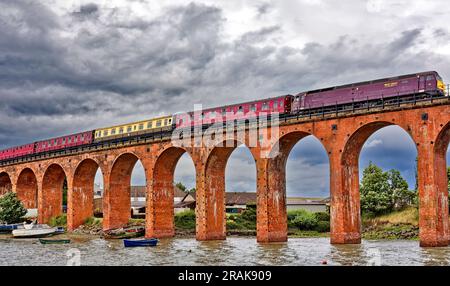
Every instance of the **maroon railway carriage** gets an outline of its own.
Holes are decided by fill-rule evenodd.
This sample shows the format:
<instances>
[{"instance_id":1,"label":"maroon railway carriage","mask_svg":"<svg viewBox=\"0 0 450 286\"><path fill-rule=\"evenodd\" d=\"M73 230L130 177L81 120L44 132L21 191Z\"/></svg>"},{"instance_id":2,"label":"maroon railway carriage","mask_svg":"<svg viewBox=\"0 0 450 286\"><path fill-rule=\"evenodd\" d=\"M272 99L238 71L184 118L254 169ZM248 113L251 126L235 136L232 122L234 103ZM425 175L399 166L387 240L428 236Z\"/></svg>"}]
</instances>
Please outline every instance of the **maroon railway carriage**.
<instances>
[{"instance_id":1,"label":"maroon railway carriage","mask_svg":"<svg viewBox=\"0 0 450 286\"><path fill-rule=\"evenodd\" d=\"M427 94L431 96L439 95L444 96L444 88L441 77L436 71L413 74L390 78L386 78L372 81L357 83L310 91L301 93L295 96L292 106L292 112L295 113L306 109L317 109L329 106L343 105L355 102L366 102L369 100L385 99L390 100L407 95L418 94Z\"/></svg>"},{"instance_id":2,"label":"maroon railway carriage","mask_svg":"<svg viewBox=\"0 0 450 286\"><path fill-rule=\"evenodd\" d=\"M0 160L12 159L13 158L20 157L32 154L34 153L34 142L30 144L23 145L21 146L13 147L3 150L0 151Z\"/></svg>"},{"instance_id":3,"label":"maroon railway carriage","mask_svg":"<svg viewBox=\"0 0 450 286\"><path fill-rule=\"evenodd\" d=\"M35 143L35 153L39 153L49 151L62 149L77 146L88 144L91 144L93 140L93 131L84 132L55 138L40 141Z\"/></svg>"},{"instance_id":4,"label":"maroon railway carriage","mask_svg":"<svg viewBox=\"0 0 450 286\"><path fill-rule=\"evenodd\" d=\"M183 128L207 124L213 124L219 122L240 120L244 120L257 117L263 114L268 115L274 113L284 114L285 113L289 113L291 108L291 104L293 97L292 95L287 95L261 100L225 106L207 109L197 112L191 112L183 114L179 114L175 115L176 128Z\"/></svg>"}]
</instances>

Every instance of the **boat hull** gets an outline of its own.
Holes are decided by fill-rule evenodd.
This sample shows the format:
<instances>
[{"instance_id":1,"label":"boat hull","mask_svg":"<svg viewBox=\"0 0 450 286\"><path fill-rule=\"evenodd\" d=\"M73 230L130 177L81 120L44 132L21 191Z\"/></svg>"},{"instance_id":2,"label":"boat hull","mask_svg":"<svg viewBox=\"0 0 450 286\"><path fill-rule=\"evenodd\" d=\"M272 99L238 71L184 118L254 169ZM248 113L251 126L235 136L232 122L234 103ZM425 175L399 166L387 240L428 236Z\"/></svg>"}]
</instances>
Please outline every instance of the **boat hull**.
<instances>
[{"instance_id":1,"label":"boat hull","mask_svg":"<svg viewBox=\"0 0 450 286\"><path fill-rule=\"evenodd\" d=\"M158 242L158 240L156 239L151 239L133 240L129 240L125 239L124 242L124 246L127 247L147 247L156 246Z\"/></svg>"},{"instance_id":2,"label":"boat hull","mask_svg":"<svg viewBox=\"0 0 450 286\"><path fill-rule=\"evenodd\" d=\"M52 235L56 233L56 228L43 228L41 229L17 229L12 232L14 238L33 238L46 237Z\"/></svg>"},{"instance_id":3,"label":"boat hull","mask_svg":"<svg viewBox=\"0 0 450 286\"><path fill-rule=\"evenodd\" d=\"M43 244L68 244L72 241L69 239L62 239L58 240L50 239L39 239L40 243Z\"/></svg>"}]
</instances>

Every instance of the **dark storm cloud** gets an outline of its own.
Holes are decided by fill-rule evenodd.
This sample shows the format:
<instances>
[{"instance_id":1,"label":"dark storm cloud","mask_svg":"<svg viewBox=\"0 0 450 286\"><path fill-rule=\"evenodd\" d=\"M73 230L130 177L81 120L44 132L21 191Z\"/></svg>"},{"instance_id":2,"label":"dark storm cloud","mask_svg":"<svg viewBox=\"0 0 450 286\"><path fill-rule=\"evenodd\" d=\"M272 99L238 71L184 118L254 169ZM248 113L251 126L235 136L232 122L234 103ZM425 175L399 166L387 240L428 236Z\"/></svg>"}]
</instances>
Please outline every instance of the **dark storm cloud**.
<instances>
[{"instance_id":1,"label":"dark storm cloud","mask_svg":"<svg viewBox=\"0 0 450 286\"><path fill-rule=\"evenodd\" d=\"M95 14L98 12L99 8L95 3L88 3L90 4L81 5L79 11L76 11L72 13L74 14L72 15L81 17L86 16L90 16Z\"/></svg>"}]
</instances>

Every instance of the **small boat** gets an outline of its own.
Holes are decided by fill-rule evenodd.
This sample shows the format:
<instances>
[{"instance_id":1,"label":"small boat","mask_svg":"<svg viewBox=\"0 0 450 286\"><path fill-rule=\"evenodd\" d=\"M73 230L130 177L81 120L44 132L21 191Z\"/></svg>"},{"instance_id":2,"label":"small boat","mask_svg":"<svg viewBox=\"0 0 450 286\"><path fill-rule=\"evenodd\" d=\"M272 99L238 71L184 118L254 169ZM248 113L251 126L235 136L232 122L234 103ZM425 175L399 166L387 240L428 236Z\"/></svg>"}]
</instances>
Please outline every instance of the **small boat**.
<instances>
[{"instance_id":1,"label":"small boat","mask_svg":"<svg viewBox=\"0 0 450 286\"><path fill-rule=\"evenodd\" d=\"M41 244L67 244L71 242L71 240L69 239L44 239L40 238L39 240Z\"/></svg>"},{"instance_id":2,"label":"small boat","mask_svg":"<svg viewBox=\"0 0 450 286\"><path fill-rule=\"evenodd\" d=\"M158 239L153 238L151 239L142 239L136 240L124 239L124 246L127 247L141 247L156 246L158 242Z\"/></svg>"},{"instance_id":3,"label":"small boat","mask_svg":"<svg viewBox=\"0 0 450 286\"><path fill-rule=\"evenodd\" d=\"M45 224L31 224L27 225L23 225L24 229L19 229L19 228L12 231L13 237L18 238L31 238L44 237L52 235L56 233L57 232L57 228L53 228Z\"/></svg>"}]
</instances>

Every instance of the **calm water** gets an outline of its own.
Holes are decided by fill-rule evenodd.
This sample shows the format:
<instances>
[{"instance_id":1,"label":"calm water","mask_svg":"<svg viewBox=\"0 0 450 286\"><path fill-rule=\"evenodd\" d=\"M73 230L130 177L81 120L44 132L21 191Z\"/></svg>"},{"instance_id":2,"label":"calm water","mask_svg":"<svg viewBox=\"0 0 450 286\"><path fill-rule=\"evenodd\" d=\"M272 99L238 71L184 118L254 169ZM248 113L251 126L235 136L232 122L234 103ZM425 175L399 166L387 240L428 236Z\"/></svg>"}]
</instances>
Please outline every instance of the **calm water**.
<instances>
[{"instance_id":1,"label":"calm water","mask_svg":"<svg viewBox=\"0 0 450 286\"><path fill-rule=\"evenodd\" d=\"M20 240L0 239L0 265L64 265L78 261L83 265L320 265L321 261L327 260L329 265L450 265L450 247L445 248L429 249L420 248L417 241L364 241L361 245L331 246L327 238L291 239L286 243L265 245L256 243L255 238L247 238L229 237L226 241L212 242L199 242L194 239L172 239L162 240L159 246L152 248L124 248L120 240L87 239L77 240L70 244L64 245L42 245L35 239Z\"/></svg>"}]
</instances>

